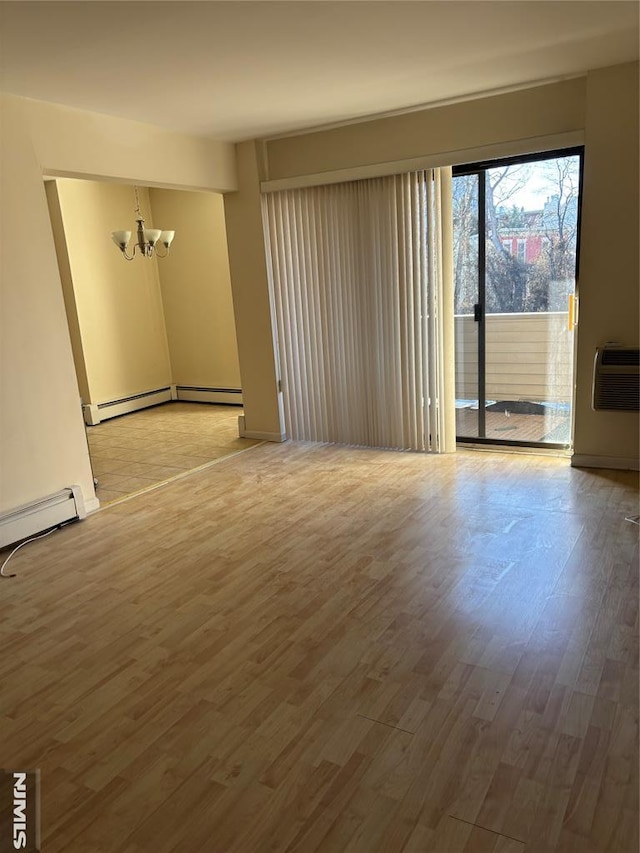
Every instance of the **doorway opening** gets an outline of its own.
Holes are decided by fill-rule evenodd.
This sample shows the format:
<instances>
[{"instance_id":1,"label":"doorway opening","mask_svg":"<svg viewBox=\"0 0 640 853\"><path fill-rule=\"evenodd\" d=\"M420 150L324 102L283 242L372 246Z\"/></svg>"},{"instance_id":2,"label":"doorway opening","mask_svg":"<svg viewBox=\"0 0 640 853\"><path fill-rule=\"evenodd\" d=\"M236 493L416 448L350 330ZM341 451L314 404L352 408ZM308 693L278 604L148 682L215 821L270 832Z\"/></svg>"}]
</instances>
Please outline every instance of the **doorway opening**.
<instances>
[{"instance_id":1,"label":"doorway opening","mask_svg":"<svg viewBox=\"0 0 640 853\"><path fill-rule=\"evenodd\" d=\"M256 443L238 437L237 419L243 410L222 196L216 193L203 193L58 177L45 183L84 421L87 425L87 442L98 500L106 504ZM132 221L135 204L148 225L170 225L177 233L169 255L156 262L155 257L138 257L129 264L108 235Z\"/></svg>"},{"instance_id":2,"label":"doorway opening","mask_svg":"<svg viewBox=\"0 0 640 853\"><path fill-rule=\"evenodd\" d=\"M459 443L494 444L569 450L571 446L574 373L574 337L582 164L583 152L581 148L459 166L453 172L454 261L456 374L456 438Z\"/></svg>"}]
</instances>

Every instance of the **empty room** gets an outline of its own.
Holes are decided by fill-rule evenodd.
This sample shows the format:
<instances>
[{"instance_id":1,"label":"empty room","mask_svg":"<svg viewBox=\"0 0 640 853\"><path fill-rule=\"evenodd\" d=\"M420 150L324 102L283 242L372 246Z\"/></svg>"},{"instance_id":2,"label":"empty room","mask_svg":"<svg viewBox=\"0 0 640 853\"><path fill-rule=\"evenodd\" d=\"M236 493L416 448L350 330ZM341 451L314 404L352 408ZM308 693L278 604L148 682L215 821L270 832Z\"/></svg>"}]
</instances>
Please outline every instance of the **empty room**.
<instances>
[{"instance_id":1,"label":"empty room","mask_svg":"<svg viewBox=\"0 0 640 853\"><path fill-rule=\"evenodd\" d=\"M0 2L1 175L0 406L0 849L58 853L638 853L638 509L640 349L639 220L639 8L637 2L436 2L253 2Z\"/></svg>"}]
</instances>

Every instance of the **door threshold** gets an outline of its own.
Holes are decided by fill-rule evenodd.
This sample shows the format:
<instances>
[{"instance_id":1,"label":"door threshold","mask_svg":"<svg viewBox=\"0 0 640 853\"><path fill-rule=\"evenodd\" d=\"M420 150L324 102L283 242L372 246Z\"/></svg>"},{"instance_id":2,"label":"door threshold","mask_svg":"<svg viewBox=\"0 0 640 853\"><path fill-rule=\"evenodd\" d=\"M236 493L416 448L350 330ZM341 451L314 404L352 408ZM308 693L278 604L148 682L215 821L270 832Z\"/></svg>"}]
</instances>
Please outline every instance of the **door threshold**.
<instances>
[{"instance_id":1,"label":"door threshold","mask_svg":"<svg viewBox=\"0 0 640 853\"><path fill-rule=\"evenodd\" d=\"M571 448L553 448L514 446L494 444L484 444L456 441L456 450L470 450L495 453L505 453L544 456L570 459L574 453Z\"/></svg>"}]
</instances>

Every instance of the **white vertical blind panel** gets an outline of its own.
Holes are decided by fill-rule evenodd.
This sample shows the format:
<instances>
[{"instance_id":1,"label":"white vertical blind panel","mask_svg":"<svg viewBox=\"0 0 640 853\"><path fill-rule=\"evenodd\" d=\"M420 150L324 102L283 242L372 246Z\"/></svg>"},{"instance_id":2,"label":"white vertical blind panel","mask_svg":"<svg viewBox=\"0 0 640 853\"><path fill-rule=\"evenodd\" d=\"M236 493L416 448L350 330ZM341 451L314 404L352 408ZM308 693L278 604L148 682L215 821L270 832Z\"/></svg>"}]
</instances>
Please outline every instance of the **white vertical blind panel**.
<instances>
[{"instance_id":1,"label":"white vertical blind panel","mask_svg":"<svg viewBox=\"0 0 640 853\"><path fill-rule=\"evenodd\" d=\"M444 374L441 355L442 319L442 271L440 193L439 175L432 170L333 185L269 193L263 197L266 247L274 299L287 434L294 439L400 449L440 451L443 433L440 399Z\"/></svg>"}]
</instances>

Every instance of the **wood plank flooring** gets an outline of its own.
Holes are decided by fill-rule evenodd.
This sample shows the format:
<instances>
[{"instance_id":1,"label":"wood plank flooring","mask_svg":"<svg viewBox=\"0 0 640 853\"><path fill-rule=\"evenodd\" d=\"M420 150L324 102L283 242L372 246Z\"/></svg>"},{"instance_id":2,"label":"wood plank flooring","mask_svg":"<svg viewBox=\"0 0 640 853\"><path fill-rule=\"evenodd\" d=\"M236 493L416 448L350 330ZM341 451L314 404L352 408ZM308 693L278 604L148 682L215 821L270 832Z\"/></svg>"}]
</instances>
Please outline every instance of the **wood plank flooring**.
<instances>
[{"instance_id":1,"label":"wood plank flooring","mask_svg":"<svg viewBox=\"0 0 640 853\"><path fill-rule=\"evenodd\" d=\"M624 520L638 512L637 475L625 472L574 470L565 459L473 452L434 456L287 443L266 445L104 510L22 549L9 565L18 577L0 581L0 767L41 769L43 850L47 853L312 853L552 853L635 853L638 849L638 527Z\"/></svg>"}]
</instances>

